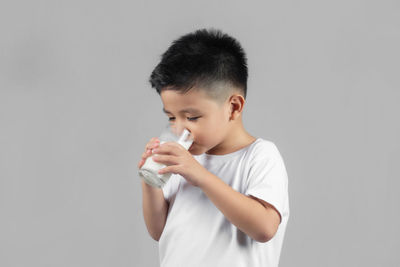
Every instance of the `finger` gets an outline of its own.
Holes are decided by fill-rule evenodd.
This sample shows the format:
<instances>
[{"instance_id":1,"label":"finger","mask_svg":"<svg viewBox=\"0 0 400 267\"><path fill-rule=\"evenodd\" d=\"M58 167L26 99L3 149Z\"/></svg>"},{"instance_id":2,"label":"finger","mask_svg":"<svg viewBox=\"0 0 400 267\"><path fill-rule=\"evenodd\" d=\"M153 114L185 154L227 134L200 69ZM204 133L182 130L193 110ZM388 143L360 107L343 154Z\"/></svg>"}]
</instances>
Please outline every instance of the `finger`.
<instances>
[{"instance_id":1,"label":"finger","mask_svg":"<svg viewBox=\"0 0 400 267\"><path fill-rule=\"evenodd\" d=\"M154 137L150 139L149 143L154 142L159 142L159 139L156 137Z\"/></svg>"},{"instance_id":2,"label":"finger","mask_svg":"<svg viewBox=\"0 0 400 267\"><path fill-rule=\"evenodd\" d=\"M147 144L145 149L146 151L155 147L159 146L159 142L151 142L153 143L149 143Z\"/></svg>"},{"instance_id":3,"label":"finger","mask_svg":"<svg viewBox=\"0 0 400 267\"><path fill-rule=\"evenodd\" d=\"M144 157L146 158L152 155L153 153L152 149L151 149L147 150L147 151L143 153Z\"/></svg>"},{"instance_id":4,"label":"finger","mask_svg":"<svg viewBox=\"0 0 400 267\"><path fill-rule=\"evenodd\" d=\"M158 147L152 149L152 152L155 154L159 154L170 155L179 156L180 154L179 150L177 150L177 146L175 146L180 144L175 144L172 142L169 143L164 143L162 144Z\"/></svg>"},{"instance_id":5,"label":"finger","mask_svg":"<svg viewBox=\"0 0 400 267\"><path fill-rule=\"evenodd\" d=\"M155 147L153 148L148 149L143 152L142 157L148 157L152 155L154 153L152 152Z\"/></svg>"},{"instance_id":6,"label":"finger","mask_svg":"<svg viewBox=\"0 0 400 267\"><path fill-rule=\"evenodd\" d=\"M173 149L176 150L186 150L182 145L176 142L167 142L160 145L161 146L167 147L171 150Z\"/></svg>"},{"instance_id":7,"label":"finger","mask_svg":"<svg viewBox=\"0 0 400 267\"><path fill-rule=\"evenodd\" d=\"M161 163L170 166L168 165L173 165L177 164L177 157L170 155L166 155L154 154L152 157L153 161Z\"/></svg>"},{"instance_id":8,"label":"finger","mask_svg":"<svg viewBox=\"0 0 400 267\"><path fill-rule=\"evenodd\" d=\"M150 150L148 150L144 152L143 153L141 157L144 159L148 158L149 157L153 154L152 151L153 150L148 149Z\"/></svg>"},{"instance_id":9,"label":"finger","mask_svg":"<svg viewBox=\"0 0 400 267\"><path fill-rule=\"evenodd\" d=\"M144 163L144 161L145 160L141 159L138 164L138 168L140 169Z\"/></svg>"},{"instance_id":10,"label":"finger","mask_svg":"<svg viewBox=\"0 0 400 267\"><path fill-rule=\"evenodd\" d=\"M177 165L172 165L174 166L168 166L163 168L159 170L158 171L159 174L170 173L176 174L177 172Z\"/></svg>"},{"instance_id":11,"label":"finger","mask_svg":"<svg viewBox=\"0 0 400 267\"><path fill-rule=\"evenodd\" d=\"M154 146L155 145L161 143L159 142L154 142L156 141L147 143L146 148L148 149Z\"/></svg>"}]
</instances>

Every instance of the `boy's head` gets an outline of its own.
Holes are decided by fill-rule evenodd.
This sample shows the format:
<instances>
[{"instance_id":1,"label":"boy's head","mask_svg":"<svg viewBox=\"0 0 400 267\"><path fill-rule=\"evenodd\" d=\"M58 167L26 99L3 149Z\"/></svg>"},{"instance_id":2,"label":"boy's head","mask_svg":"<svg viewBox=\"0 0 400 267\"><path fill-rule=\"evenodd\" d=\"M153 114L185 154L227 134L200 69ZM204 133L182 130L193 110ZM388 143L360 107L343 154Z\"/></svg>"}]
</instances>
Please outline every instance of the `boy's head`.
<instances>
[{"instance_id":1,"label":"boy's head","mask_svg":"<svg viewBox=\"0 0 400 267\"><path fill-rule=\"evenodd\" d=\"M236 131L233 127L241 126L241 119L240 115L246 97L248 72L245 53L238 41L216 29L202 29L185 35L174 41L170 47L163 54L160 62L153 71L150 77L151 86L156 89L157 93L161 96L164 106L163 110L169 116L170 120L180 124L191 131L195 140L189 151L193 154L200 154L205 152L218 153L223 150L223 142ZM199 111L182 112L183 109L193 108Z\"/></svg>"},{"instance_id":2,"label":"boy's head","mask_svg":"<svg viewBox=\"0 0 400 267\"><path fill-rule=\"evenodd\" d=\"M163 54L160 62L153 71L149 80L152 87L156 89L159 94L164 90L174 90L181 93L185 93L194 88L200 88L212 99L221 105L234 90L239 91L246 100L248 74L246 58L244 51L238 41L226 34L214 29L202 29L185 35L174 41L170 47Z\"/></svg>"}]
</instances>

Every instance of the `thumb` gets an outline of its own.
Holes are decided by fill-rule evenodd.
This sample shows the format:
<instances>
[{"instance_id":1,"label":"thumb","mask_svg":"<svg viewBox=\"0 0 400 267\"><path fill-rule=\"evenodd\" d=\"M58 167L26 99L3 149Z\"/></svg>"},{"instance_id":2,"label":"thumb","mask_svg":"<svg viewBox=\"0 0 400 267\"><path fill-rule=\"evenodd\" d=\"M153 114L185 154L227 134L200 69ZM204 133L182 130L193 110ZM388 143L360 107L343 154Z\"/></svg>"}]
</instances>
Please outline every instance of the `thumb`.
<instances>
[{"instance_id":1,"label":"thumb","mask_svg":"<svg viewBox=\"0 0 400 267\"><path fill-rule=\"evenodd\" d=\"M137 165L139 169L144 165L144 161L145 160L141 159L138 164L139 165Z\"/></svg>"}]
</instances>

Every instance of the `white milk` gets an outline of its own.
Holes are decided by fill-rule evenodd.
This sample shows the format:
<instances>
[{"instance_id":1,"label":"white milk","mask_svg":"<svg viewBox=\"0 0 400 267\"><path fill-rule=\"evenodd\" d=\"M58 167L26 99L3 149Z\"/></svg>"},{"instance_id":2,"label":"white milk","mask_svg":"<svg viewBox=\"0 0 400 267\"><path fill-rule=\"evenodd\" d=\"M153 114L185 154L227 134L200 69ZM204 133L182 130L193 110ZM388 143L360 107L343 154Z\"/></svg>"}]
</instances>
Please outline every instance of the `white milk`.
<instances>
[{"instance_id":1,"label":"white milk","mask_svg":"<svg viewBox=\"0 0 400 267\"><path fill-rule=\"evenodd\" d=\"M166 167L166 165L159 163L153 161L152 156L149 156L146 160L143 166L139 170L139 174L144 180L148 184L154 187L162 188L166 184L172 173L158 174L158 170ZM187 151L192 144L193 140L188 138L190 132L185 128L177 143L181 144ZM166 142L161 140L160 141L160 145Z\"/></svg>"}]
</instances>

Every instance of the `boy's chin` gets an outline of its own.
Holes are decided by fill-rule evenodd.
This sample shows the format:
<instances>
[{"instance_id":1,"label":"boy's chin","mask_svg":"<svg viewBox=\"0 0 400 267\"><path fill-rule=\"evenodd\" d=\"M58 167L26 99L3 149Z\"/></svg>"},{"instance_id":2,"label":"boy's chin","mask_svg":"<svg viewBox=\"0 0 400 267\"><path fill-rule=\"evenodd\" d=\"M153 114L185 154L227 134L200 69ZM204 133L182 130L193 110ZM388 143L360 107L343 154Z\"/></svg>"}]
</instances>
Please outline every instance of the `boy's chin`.
<instances>
[{"instance_id":1,"label":"boy's chin","mask_svg":"<svg viewBox=\"0 0 400 267\"><path fill-rule=\"evenodd\" d=\"M190 155L198 156L196 155L200 155L203 153L199 152L195 151L197 152L188 151L192 154Z\"/></svg>"},{"instance_id":2,"label":"boy's chin","mask_svg":"<svg viewBox=\"0 0 400 267\"><path fill-rule=\"evenodd\" d=\"M189 151L192 155L199 155L203 153L198 149L197 148L194 144L189 148L188 152Z\"/></svg>"}]
</instances>

